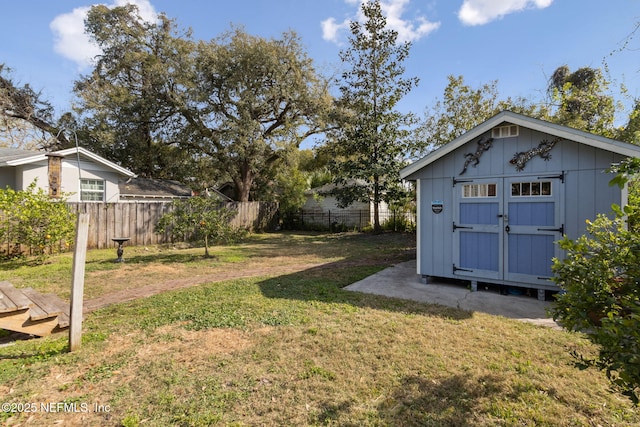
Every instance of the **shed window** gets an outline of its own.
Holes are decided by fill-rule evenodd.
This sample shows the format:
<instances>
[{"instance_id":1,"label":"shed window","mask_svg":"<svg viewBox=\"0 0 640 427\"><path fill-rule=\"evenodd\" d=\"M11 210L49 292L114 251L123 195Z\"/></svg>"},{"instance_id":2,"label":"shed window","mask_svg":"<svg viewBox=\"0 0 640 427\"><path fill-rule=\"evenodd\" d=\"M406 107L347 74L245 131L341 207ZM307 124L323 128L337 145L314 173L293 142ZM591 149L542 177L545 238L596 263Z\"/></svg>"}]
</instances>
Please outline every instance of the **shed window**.
<instances>
[{"instance_id":1,"label":"shed window","mask_svg":"<svg viewBox=\"0 0 640 427\"><path fill-rule=\"evenodd\" d=\"M462 198L475 198L492 197L496 197L496 183L484 183L482 184L466 184L462 186Z\"/></svg>"},{"instance_id":2,"label":"shed window","mask_svg":"<svg viewBox=\"0 0 640 427\"><path fill-rule=\"evenodd\" d=\"M81 201L104 201L105 197L105 180L87 179L81 179Z\"/></svg>"},{"instance_id":3,"label":"shed window","mask_svg":"<svg viewBox=\"0 0 640 427\"><path fill-rule=\"evenodd\" d=\"M550 181L536 181L534 182L515 182L511 184L511 196L516 197L531 197L552 196L552 185Z\"/></svg>"},{"instance_id":4,"label":"shed window","mask_svg":"<svg viewBox=\"0 0 640 427\"><path fill-rule=\"evenodd\" d=\"M503 138L514 137L519 135L519 127L516 125L509 125L505 126L500 126L492 129L492 138Z\"/></svg>"}]
</instances>

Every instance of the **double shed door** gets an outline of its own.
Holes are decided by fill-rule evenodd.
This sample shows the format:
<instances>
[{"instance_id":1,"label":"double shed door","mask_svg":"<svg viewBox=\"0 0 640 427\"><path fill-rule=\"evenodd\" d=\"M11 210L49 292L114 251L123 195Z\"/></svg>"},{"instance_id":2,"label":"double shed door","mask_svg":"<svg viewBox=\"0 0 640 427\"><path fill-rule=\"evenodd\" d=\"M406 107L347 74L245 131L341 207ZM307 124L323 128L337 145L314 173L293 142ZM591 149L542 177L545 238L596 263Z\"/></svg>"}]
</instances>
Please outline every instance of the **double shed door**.
<instances>
[{"instance_id":1,"label":"double shed door","mask_svg":"<svg viewBox=\"0 0 640 427\"><path fill-rule=\"evenodd\" d=\"M562 238L561 209L562 177L520 177L481 179L458 181L454 187L454 218L453 229L454 239L454 275L531 284L550 285L552 258L558 255L558 249L554 242Z\"/></svg>"}]
</instances>

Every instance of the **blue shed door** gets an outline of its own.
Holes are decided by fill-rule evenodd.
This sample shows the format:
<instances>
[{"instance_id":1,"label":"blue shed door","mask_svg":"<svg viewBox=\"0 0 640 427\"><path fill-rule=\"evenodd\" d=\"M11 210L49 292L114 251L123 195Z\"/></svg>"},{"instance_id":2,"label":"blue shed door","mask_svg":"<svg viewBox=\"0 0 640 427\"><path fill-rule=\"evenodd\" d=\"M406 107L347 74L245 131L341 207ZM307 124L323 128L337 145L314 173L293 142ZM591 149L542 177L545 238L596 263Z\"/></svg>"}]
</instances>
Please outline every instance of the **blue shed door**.
<instances>
[{"instance_id":1,"label":"blue shed door","mask_svg":"<svg viewBox=\"0 0 640 427\"><path fill-rule=\"evenodd\" d=\"M560 239L564 231L560 213L561 204L560 199L562 179L555 177L513 177L505 180L505 198L507 217L505 217L506 240L505 261L505 279L511 281L530 283L550 284L552 258L559 255L558 249L554 242Z\"/></svg>"},{"instance_id":2,"label":"blue shed door","mask_svg":"<svg viewBox=\"0 0 640 427\"><path fill-rule=\"evenodd\" d=\"M515 177L511 178L481 179L458 181L454 187L456 205L454 211L453 231L454 235L454 275L531 284L550 284L552 258L557 255L557 248L554 242L562 237L563 227L560 223L560 205L561 179L557 177Z\"/></svg>"},{"instance_id":3,"label":"blue shed door","mask_svg":"<svg viewBox=\"0 0 640 427\"><path fill-rule=\"evenodd\" d=\"M454 250L454 274L458 275L492 279L502 279L504 243L501 216L503 212L502 179L476 179L458 182L454 186L455 198L453 230L454 238L453 246Z\"/></svg>"}]
</instances>

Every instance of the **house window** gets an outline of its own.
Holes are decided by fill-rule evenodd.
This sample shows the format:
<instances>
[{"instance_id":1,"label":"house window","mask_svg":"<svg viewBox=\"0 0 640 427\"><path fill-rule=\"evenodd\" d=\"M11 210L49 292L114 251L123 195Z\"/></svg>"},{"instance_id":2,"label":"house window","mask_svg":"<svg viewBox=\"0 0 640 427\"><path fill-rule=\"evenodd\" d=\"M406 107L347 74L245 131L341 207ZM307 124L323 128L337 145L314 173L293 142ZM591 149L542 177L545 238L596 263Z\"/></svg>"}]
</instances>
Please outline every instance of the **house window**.
<instances>
[{"instance_id":1,"label":"house window","mask_svg":"<svg viewBox=\"0 0 640 427\"><path fill-rule=\"evenodd\" d=\"M81 184L81 201L105 201L105 180L87 179L81 179L80 186Z\"/></svg>"},{"instance_id":2,"label":"house window","mask_svg":"<svg viewBox=\"0 0 640 427\"><path fill-rule=\"evenodd\" d=\"M487 183L485 184L466 184L462 186L462 198L477 198L492 197L496 197L496 183Z\"/></svg>"},{"instance_id":3,"label":"house window","mask_svg":"<svg viewBox=\"0 0 640 427\"><path fill-rule=\"evenodd\" d=\"M550 181L536 181L534 182L515 182L511 184L511 196L516 197L533 197L552 196L552 185Z\"/></svg>"},{"instance_id":4,"label":"house window","mask_svg":"<svg viewBox=\"0 0 640 427\"><path fill-rule=\"evenodd\" d=\"M514 137L519 135L519 127L516 125L508 125L504 126L500 126L492 129L492 138L503 138Z\"/></svg>"}]
</instances>

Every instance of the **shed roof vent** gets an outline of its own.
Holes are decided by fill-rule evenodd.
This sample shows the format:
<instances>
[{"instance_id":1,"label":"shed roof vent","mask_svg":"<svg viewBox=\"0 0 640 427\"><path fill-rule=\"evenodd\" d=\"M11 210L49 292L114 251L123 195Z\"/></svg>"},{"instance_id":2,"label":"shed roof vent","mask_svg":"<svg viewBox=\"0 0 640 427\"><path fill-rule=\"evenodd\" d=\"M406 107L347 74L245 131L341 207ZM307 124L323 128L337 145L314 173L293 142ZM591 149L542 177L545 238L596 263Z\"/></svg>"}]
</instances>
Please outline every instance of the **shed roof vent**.
<instances>
[{"instance_id":1,"label":"shed roof vent","mask_svg":"<svg viewBox=\"0 0 640 427\"><path fill-rule=\"evenodd\" d=\"M519 135L519 126L515 125L506 125L504 126L499 126L492 129L492 136L495 140L495 138L503 138L514 137Z\"/></svg>"}]
</instances>

